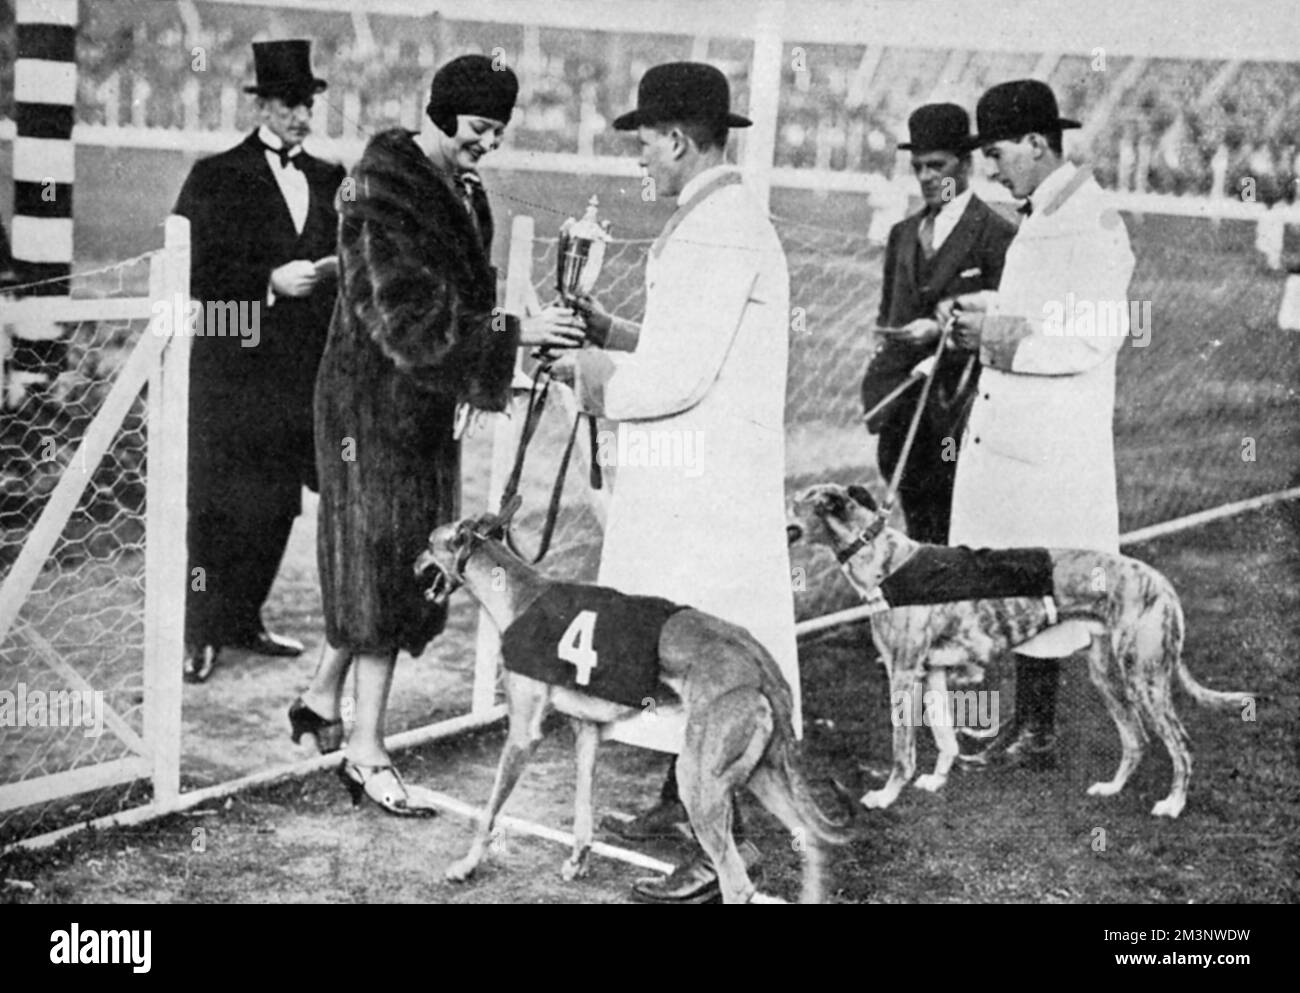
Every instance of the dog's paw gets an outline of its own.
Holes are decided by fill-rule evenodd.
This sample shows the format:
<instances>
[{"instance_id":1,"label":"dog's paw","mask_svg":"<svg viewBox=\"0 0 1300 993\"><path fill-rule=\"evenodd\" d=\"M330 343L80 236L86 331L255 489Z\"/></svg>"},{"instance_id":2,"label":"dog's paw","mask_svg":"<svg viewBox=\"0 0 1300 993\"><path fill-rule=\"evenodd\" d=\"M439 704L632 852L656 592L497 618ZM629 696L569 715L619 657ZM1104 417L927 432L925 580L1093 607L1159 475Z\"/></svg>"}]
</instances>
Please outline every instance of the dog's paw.
<instances>
[{"instance_id":1,"label":"dog's paw","mask_svg":"<svg viewBox=\"0 0 1300 993\"><path fill-rule=\"evenodd\" d=\"M887 789L866 792L860 799L860 804L867 809L883 809L889 806L895 798L895 792Z\"/></svg>"},{"instance_id":2,"label":"dog's paw","mask_svg":"<svg viewBox=\"0 0 1300 993\"><path fill-rule=\"evenodd\" d=\"M1185 798L1172 795L1156 803L1153 807L1151 813L1155 816L1163 816L1172 819L1177 818L1185 805Z\"/></svg>"},{"instance_id":3,"label":"dog's paw","mask_svg":"<svg viewBox=\"0 0 1300 993\"><path fill-rule=\"evenodd\" d=\"M474 873L477 867L477 863L467 856L451 864L444 872L444 877L448 882L462 883L468 881Z\"/></svg>"},{"instance_id":4,"label":"dog's paw","mask_svg":"<svg viewBox=\"0 0 1300 993\"><path fill-rule=\"evenodd\" d=\"M935 793L945 785L948 776L935 774L926 774L918 776L914 783L915 787L928 792Z\"/></svg>"},{"instance_id":5,"label":"dog's paw","mask_svg":"<svg viewBox=\"0 0 1300 993\"><path fill-rule=\"evenodd\" d=\"M561 865L561 875L564 881L569 882L586 877L589 873L588 861L585 857L576 859L571 857Z\"/></svg>"},{"instance_id":6,"label":"dog's paw","mask_svg":"<svg viewBox=\"0 0 1300 993\"><path fill-rule=\"evenodd\" d=\"M777 896L766 894L756 891L753 896L748 902L751 904L787 904L789 902Z\"/></svg>"},{"instance_id":7,"label":"dog's paw","mask_svg":"<svg viewBox=\"0 0 1300 993\"><path fill-rule=\"evenodd\" d=\"M1087 795L1094 796L1112 796L1117 794L1123 786L1111 781L1093 783L1087 790Z\"/></svg>"}]
</instances>

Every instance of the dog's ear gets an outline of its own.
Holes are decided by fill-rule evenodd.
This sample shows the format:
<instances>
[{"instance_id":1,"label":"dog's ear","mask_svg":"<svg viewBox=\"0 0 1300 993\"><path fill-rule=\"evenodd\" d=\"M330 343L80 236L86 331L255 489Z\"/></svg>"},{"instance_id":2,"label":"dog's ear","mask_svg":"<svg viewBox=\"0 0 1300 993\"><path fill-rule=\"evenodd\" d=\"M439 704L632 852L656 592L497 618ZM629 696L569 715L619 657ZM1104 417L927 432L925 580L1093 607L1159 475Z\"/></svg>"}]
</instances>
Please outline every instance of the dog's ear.
<instances>
[{"instance_id":1,"label":"dog's ear","mask_svg":"<svg viewBox=\"0 0 1300 993\"><path fill-rule=\"evenodd\" d=\"M818 514L823 517L833 517L841 520L845 517L846 507L843 495L837 488L828 486L818 493L814 505Z\"/></svg>"},{"instance_id":2,"label":"dog's ear","mask_svg":"<svg viewBox=\"0 0 1300 993\"><path fill-rule=\"evenodd\" d=\"M878 507L870 492L863 486L857 484L853 484L847 487L848 496L857 503L870 511L877 511Z\"/></svg>"}]
</instances>

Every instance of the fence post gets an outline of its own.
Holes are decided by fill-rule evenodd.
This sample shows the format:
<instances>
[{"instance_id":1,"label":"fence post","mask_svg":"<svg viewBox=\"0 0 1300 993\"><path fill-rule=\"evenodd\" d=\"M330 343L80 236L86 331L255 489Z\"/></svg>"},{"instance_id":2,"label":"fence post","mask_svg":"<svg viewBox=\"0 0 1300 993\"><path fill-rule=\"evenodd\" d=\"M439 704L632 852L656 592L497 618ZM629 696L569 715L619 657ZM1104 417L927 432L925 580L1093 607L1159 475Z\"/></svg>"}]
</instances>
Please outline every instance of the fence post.
<instances>
[{"instance_id":1,"label":"fence post","mask_svg":"<svg viewBox=\"0 0 1300 993\"><path fill-rule=\"evenodd\" d=\"M186 323L172 324L169 341L149 375L147 439L145 611L144 738L152 753L153 804L162 805L175 800L180 791L182 680L186 572L188 360L191 341ZM151 266L150 299L174 314L189 303L190 249L189 220L172 214L165 223L165 248ZM163 333L163 328L151 326L145 333Z\"/></svg>"},{"instance_id":2,"label":"fence post","mask_svg":"<svg viewBox=\"0 0 1300 993\"><path fill-rule=\"evenodd\" d=\"M769 205L771 177L775 156L777 124L781 85L785 5L783 0L765 0L756 8L753 56L750 75L749 115L754 125L744 136L741 164L745 172L747 184L759 195L765 207Z\"/></svg>"}]
</instances>

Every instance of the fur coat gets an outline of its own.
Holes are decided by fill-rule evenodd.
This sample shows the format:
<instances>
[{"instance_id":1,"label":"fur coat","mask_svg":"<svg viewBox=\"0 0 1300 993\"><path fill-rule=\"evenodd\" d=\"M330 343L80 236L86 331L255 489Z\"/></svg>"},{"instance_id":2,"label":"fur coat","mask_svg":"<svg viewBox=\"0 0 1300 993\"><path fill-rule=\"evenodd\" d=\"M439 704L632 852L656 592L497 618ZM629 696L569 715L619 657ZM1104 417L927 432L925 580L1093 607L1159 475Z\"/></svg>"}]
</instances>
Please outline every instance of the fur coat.
<instances>
[{"instance_id":1,"label":"fur coat","mask_svg":"<svg viewBox=\"0 0 1300 993\"><path fill-rule=\"evenodd\" d=\"M373 652L404 650L416 656L445 623L445 610L425 602L411 570L432 529L459 514L459 442L453 439L454 408L462 400L484 410L505 410L519 336L518 321L495 310L496 274L489 261L493 222L481 189L474 195L474 216L406 130L395 129L374 136L339 196L340 288L316 385L316 455L321 494L318 552L327 636L333 646Z\"/></svg>"}]
</instances>

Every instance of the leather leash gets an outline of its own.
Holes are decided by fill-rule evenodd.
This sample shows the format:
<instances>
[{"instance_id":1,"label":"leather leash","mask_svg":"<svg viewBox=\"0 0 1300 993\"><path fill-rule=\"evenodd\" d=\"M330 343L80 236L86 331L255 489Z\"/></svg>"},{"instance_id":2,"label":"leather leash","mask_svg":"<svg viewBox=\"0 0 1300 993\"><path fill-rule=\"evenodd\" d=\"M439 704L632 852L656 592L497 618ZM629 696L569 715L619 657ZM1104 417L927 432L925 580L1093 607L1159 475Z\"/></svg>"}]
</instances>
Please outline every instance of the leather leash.
<instances>
[{"instance_id":1,"label":"leather leash","mask_svg":"<svg viewBox=\"0 0 1300 993\"><path fill-rule=\"evenodd\" d=\"M892 511L896 498L902 475L905 470L924 409L939 367L939 360L946 346L956 319L950 319L943 326L931 369L925 378L894 473L890 482L881 508L882 519Z\"/></svg>"},{"instance_id":2,"label":"leather leash","mask_svg":"<svg viewBox=\"0 0 1300 993\"><path fill-rule=\"evenodd\" d=\"M512 526L507 522L504 531L505 542L512 552L531 565L539 564L549 551L558 518L565 480L581 423L584 418L588 421L591 446L591 461L590 482L593 489L601 489L602 479L597 457L596 419L580 411L576 416L559 465L547 509L538 550L534 557L530 557L521 550L515 539ZM529 392L528 404L512 471L504 489L499 512L504 516L505 507L517 497L528 448L541 420L551 383L548 365L543 364L537 371Z\"/></svg>"}]
</instances>

